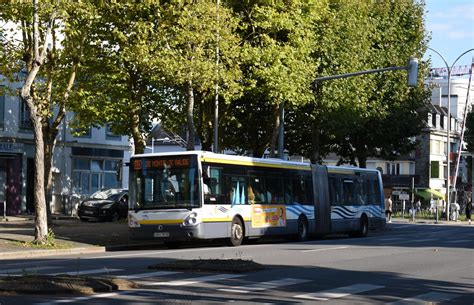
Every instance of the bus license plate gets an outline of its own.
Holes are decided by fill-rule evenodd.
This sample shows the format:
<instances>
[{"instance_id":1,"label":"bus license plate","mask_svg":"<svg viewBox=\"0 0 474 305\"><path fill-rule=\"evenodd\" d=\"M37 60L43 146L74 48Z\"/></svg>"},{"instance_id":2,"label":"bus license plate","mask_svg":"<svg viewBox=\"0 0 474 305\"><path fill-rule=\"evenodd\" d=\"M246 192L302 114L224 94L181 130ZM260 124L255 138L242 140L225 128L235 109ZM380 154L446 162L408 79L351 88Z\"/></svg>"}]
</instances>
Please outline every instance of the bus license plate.
<instances>
[{"instance_id":1,"label":"bus license plate","mask_svg":"<svg viewBox=\"0 0 474 305\"><path fill-rule=\"evenodd\" d=\"M169 237L169 232L155 232L154 235L154 237Z\"/></svg>"}]
</instances>

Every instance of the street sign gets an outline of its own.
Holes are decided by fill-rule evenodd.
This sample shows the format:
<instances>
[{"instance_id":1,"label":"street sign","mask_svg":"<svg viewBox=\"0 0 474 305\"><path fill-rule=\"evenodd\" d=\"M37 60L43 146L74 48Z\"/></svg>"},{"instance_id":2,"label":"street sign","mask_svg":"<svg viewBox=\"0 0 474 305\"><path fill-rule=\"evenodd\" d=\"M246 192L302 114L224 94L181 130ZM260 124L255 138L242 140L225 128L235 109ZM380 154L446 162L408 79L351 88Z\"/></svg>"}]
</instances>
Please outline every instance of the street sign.
<instances>
[{"instance_id":1,"label":"street sign","mask_svg":"<svg viewBox=\"0 0 474 305\"><path fill-rule=\"evenodd\" d=\"M393 195L395 196L400 195L400 191L398 190L393 190L392 192L392 196Z\"/></svg>"},{"instance_id":2,"label":"street sign","mask_svg":"<svg viewBox=\"0 0 474 305\"><path fill-rule=\"evenodd\" d=\"M400 193L399 195L399 199L402 200L409 200L410 197L409 194L405 193Z\"/></svg>"}]
</instances>

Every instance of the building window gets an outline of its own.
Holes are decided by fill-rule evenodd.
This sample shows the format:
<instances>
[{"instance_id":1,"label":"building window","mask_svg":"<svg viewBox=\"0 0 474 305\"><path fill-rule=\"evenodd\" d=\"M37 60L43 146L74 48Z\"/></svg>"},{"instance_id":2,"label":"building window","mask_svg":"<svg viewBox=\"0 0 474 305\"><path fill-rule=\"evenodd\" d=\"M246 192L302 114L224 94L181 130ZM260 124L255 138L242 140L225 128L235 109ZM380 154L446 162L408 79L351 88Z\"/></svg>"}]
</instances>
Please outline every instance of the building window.
<instances>
[{"instance_id":1,"label":"building window","mask_svg":"<svg viewBox=\"0 0 474 305\"><path fill-rule=\"evenodd\" d=\"M26 101L24 101L22 97L19 97L20 104L19 121L19 128L22 129L27 129L29 130L33 128L32 122L29 115L29 109L27 104Z\"/></svg>"},{"instance_id":2,"label":"building window","mask_svg":"<svg viewBox=\"0 0 474 305\"><path fill-rule=\"evenodd\" d=\"M117 170L121 160L100 159L96 158L75 157L73 160L73 180L74 192L83 195L89 195L104 188L121 188L121 183L120 178L117 174Z\"/></svg>"},{"instance_id":3,"label":"building window","mask_svg":"<svg viewBox=\"0 0 474 305\"><path fill-rule=\"evenodd\" d=\"M430 178L439 178L439 161L432 161L431 164L431 174Z\"/></svg>"},{"instance_id":4,"label":"building window","mask_svg":"<svg viewBox=\"0 0 474 305\"><path fill-rule=\"evenodd\" d=\"M3 95L2 92L3 87L1 85L0 87L0 95L1 93L0 98L0 128L2 129L4 128L4 124L5 106L5 95Z\"/></svg>"},{"instance_id":5,"label":"building window","mask_svg":"<svg viewBox=\"0 0 474 305\"><path fill-rule=\"evenodd\" d=\"M121 139L121 135L118 135L114 133L113 132L108 124L106 126L106 139L109 140L120 141Z\"/></svg>"}]
</instances>

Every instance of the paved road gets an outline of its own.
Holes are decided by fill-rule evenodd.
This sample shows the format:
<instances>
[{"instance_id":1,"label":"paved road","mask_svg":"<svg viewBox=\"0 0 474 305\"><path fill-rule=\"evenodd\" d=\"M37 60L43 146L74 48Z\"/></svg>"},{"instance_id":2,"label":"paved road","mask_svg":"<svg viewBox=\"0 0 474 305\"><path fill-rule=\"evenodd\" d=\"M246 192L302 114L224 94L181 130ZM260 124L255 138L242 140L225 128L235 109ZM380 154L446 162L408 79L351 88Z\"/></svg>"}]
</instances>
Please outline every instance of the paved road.
<instances>
[{"instance_id":1,"label":"paved road","mask_svg":"<svg viewBox=\"0 0 474 305\"><path fill-rule=\"evenodd\" d=\"M43 259L4 262L0 268L0 273L17 274L32 272L49 274L70 272L74 274L107 274L129 278L140 284L139 289L122 292L83 297L69 296L30 296L0 297L0 304L59 304L63 303L86 304L195 304L217 304L230 302L240 304L312 304L316 303L339 304L426 304L430 302L442 304L474 304L474 226L413 224L390 224L386 230L373 232L368 238L348 238L336 236L322 240L315 240L303 243L290 243L282 241L273 241L234 248L215 245L172 250L162 249L147 249L139 251L125 251L86 255L78 257L54 257ZM159 271L146 269L149 265L169 260L193 258L237 258L250 259L267 266L267 270L241 275Z\"/></svg>"}]
</instances>

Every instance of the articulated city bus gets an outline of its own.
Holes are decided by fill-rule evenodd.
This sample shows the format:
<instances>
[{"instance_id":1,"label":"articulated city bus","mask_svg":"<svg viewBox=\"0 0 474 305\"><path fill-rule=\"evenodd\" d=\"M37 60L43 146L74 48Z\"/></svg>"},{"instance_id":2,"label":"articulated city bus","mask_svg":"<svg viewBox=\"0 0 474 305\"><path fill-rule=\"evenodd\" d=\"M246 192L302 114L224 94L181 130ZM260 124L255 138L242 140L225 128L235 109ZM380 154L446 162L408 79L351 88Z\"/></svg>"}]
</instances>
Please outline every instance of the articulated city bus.
<instances>
[{"instance_id":1,"label":"articulated city bus","mask_svg":"<svg viewBox=\"0 0 474 305\"><path fill-rule=\"evenodd\" d=\"M160 240L171 246L176 246L182 241L202 239L227 239L230 245L238 246L246 239L272 235L295 235L299 241L306 240L309 236L343 232L359 236L367 236L368 230L383 227L385 222L382 181L379 171L349 167L325 166L271 159L262 159L198 151L134 155L130 161L129 210L129 228L132 239Z\"/></svg>"}]
</instances>

